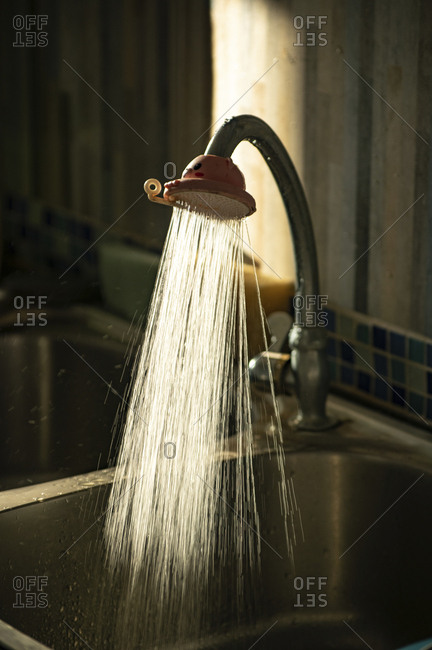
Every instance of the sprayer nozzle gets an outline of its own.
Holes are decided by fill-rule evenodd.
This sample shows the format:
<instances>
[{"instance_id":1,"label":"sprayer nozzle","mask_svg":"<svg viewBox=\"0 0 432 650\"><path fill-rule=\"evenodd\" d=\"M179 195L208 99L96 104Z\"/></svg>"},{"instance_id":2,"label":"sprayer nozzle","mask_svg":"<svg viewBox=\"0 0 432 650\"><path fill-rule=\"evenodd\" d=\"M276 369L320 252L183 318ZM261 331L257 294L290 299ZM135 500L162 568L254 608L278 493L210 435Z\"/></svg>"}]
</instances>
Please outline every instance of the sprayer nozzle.
<instances>
[{"instance_id":1,"label":"sprayer nozzle","mask_svg":"<svg viewBox=\"0 0 432 650\"><path fill-rule=\"evenodd\" d=\"M238 219L251 215L256 209L254 198L246 192L244 176L230 158L225 158L208 154L199 156L192 161L183 172L182 178L165 183L163 198L157 196L161 190L161 184L156 179L150 179L144 184L144 188L150 200L174 206L188 207L194 211L213 217L224 219Z\"/></svg>"}]
</instances>

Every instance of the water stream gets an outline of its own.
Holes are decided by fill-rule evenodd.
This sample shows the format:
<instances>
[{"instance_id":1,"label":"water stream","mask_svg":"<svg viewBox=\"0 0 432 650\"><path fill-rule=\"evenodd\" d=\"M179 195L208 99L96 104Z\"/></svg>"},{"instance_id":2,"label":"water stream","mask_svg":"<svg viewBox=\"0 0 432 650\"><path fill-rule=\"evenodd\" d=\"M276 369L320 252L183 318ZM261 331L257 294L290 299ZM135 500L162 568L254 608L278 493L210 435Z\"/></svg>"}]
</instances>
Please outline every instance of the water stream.
<instances>
[{"instance_id":1,"label":"water stream","mask_svg":"<svg viewBox=\"0 0 432 650\"><path fill-rule=\"evenodd\" d=\"M163 643L197 637L206 625L219 576L219 567L232 563L238 602L242 601L248 573L258 575L261 541L252 458L253 436L252 432L243 263L243 244L246 234L244 220L219 220L175 207L165 245L142 344L136 363L133 384L127 399L123 436L104 531L109 572L122 586L116 625L116 648L162 647ZM271 446L277 450L282 517L287 531L287 544L291 545L289 528L293 497L285 479L280 418L275 404ZM228 471L222 457L229 437L236 442L236 453Z\"/></svg>"}]
</instances>

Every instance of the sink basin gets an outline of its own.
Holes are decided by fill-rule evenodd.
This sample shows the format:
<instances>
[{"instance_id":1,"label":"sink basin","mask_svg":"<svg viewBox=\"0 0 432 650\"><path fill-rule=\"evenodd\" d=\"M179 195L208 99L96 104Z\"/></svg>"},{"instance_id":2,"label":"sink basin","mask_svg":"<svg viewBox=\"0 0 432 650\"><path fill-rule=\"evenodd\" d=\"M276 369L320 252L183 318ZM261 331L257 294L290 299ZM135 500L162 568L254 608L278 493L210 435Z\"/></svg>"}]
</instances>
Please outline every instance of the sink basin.
<instances>
[{"instance_id":1,"label":"sink basin","mask_svg":"<svg viewBox=\"0 0 432 650\"><path fill-rule=\"evenodd\" d=\"M109 387L123 395L130 375L130 365L125 365L129 323L91 307L76 307L63 310L51 310L43 314L45 326L37 326L17 324L26 322L26 314L14 312L0 317L0 375L2 379L2 390L0 396L1 435L0 440L0 489L6 489L77 474L108 466L113 424L121 400Z\"/></svg>"},{"instance_id":2,"label":"sink basin","mask_svg":"<svg viewBox=\"0 0 432 650\"><path fill-rule=\"evenodd\" d=\"M428 504L432 499L432 446L427 437L407 425L402 432L391 420L355 415L339 400L333 404L333 412L344 420L338 429L322 434L303 434L286 437L286 473L293 478L304 531L304 542L299 534L293 561L288 560L284 535L280 523L276 458L257 452L255 466L262 539L262 568L247 596L252 604L248 614L234 615L236 595L233 585L233 563L215 569L219 575L205 633L199 640L193 638L184 648L249 650L253 646L260 650L292 648L296 650L354 649L393 650L432 635L430 608L432 521ZM111 624L122 595L114 586L105 584L99 541L113 471L109 469L56 482L0 493L0 619L52 649L60 650L74 647L119 648L113 643ZM14 607L17 597L15 576L46 576L47 607ZM97 609L105 594L103 639L96 633ZM17 648L21 645L1 645L2 631L0 626L0 647ZM176 628L176 621L167 621L167 630ZM132 642L127 648L147 647Z\"/></svg>"}]
</instances>

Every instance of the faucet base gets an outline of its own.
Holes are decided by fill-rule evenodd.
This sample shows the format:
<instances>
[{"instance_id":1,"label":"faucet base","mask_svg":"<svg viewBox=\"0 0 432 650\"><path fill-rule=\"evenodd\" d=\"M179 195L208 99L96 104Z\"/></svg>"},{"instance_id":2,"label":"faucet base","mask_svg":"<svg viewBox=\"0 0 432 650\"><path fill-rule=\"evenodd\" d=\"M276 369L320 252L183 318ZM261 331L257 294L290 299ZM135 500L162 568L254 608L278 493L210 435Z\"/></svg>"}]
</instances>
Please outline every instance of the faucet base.
<instances>
[{"instance_id":1,"label":"faucet base","mask_svg":"<svg viewBox=\"0 0 432 650\"><path fill-rule=\"evenodd\" d=\"M312 431L322 431L334 428L340 424L340 420L335 417L326 415L323 417L305 417L299 413L297 415L289 420L289 424L292 429L296 431L298 430L305 431L303 430Z\"/></svg>"}]
</instances>

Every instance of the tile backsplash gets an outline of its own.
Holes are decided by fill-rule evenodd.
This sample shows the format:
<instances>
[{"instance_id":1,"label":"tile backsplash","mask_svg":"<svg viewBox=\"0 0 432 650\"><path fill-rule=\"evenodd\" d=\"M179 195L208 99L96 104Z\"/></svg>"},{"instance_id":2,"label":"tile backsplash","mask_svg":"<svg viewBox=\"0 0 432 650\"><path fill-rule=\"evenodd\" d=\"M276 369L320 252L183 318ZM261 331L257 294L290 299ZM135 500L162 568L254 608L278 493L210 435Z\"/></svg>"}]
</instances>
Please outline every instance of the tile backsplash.
<instances>
[{"instance_id":1,"label":"tile backsplash","mask_svg":"<svg viewBox=\"0 0 432 650\"><path fill-rule=\"evenodd\" d=\"M432 428L432 340L354 311L344 309L332 303L327 310L328 351L332 388L349 396L360 398L372 405L384 407L395 415L403 416L424 427ZM34 269L47 268L59 273L68 270L76 276L95 278L98 272L97 246L92 246L106 229L106 225L68 211L49 207L40 202L6 193L2 198L2 220L5 251L19 266ZM146 245L138 236L122 233L116 233L123 243Z\"/></svg>"},{"instance_id":2,"label":"tile backsplash","mask_svg":"<svg viewBox=\"0 0 432 650\"><path fill-rule=\"evenodd\" d=\"M69 275L82 278L95 279L98 274L98 244L100 240L106 241L111 236L125 244L138 245L149 250L156 250L154 244L139 233L128 230L116 225L115 229L109 224L95 218L62 208L56 208L36 199L31 199L10 193L5 193L1 198L1 218L5 257L15 267L28 270L50 270L58 276Z\"/></svg>"},{"instance_id":3,"label":"tile backsplash","mask_svg":"<svg viewBox=\"0 0 432 650\"><path fill-rule=\"evenodd\" d=\"M2 198L2 222L5 256L13 258L15 264L21 268L40 269L49 269L57 273L63 273L70 267L69 272L75 276L95 276L97 272L97 260L96 249L92 247L102 227L91 219L76 215L69 211L50 207L39 201L6 193Z\"/></svg>"},{"instance_id":4,"label":"tile backsplash","mask_svg":"<svg viewBox=\"0 0 432 650\"><path fill-rule=\"evenodd\" d=\"M384 406L396 415L407 417L415 423L428 428L432 428L432 340L413 332L409 332L357 312L345 310L333 304L327 309L328 319L328 348L332 388L360 398L377 406Z\"/></svg>"}]
</instances>

